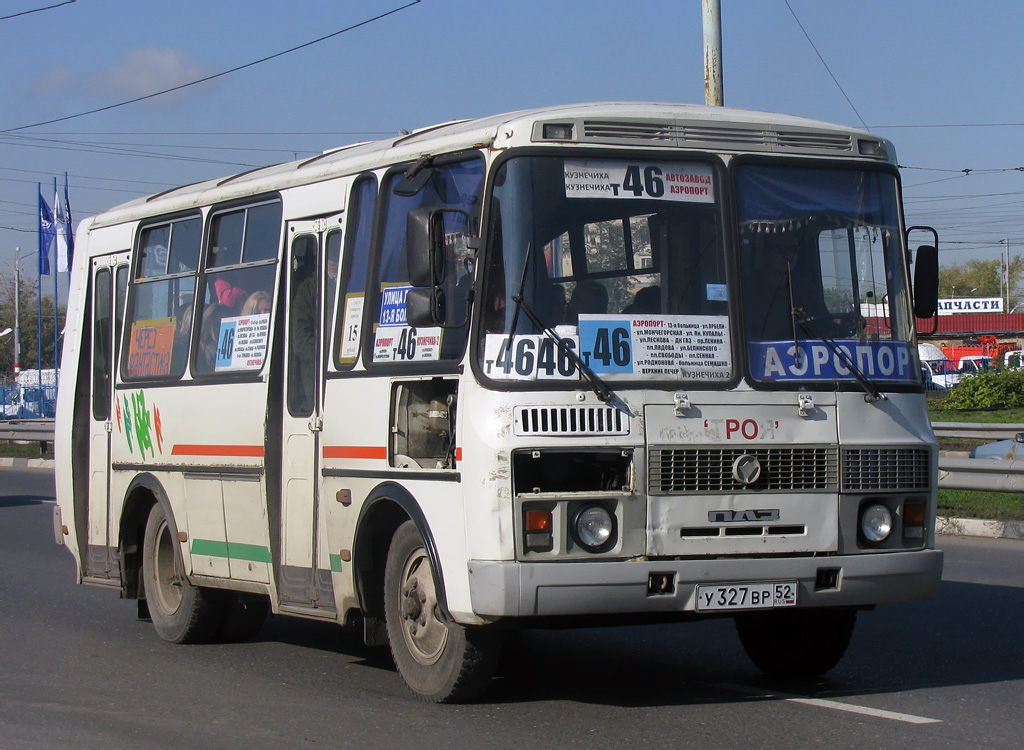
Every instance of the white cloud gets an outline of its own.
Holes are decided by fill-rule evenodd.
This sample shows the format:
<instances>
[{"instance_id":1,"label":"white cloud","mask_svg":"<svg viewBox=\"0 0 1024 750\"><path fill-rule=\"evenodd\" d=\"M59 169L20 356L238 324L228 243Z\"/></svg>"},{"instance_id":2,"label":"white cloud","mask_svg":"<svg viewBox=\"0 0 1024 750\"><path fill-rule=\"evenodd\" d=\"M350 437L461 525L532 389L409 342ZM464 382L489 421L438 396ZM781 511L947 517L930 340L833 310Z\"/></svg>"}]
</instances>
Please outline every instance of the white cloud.
<instances>
[{"instance_id":1,"label":"white cloud","mask_svg":"<svg viewBox=\"0 0 1024 750\"><path fill-rule=\"evenodd\" d=\"M100 99L131 99L151 94L185 84L212 74L212 70L193 60L182 50L154 48L127 50L122 60L107 69L93 72L73 70L62 64L54 64L47 71L46 75L32 81L32 89L39 95L55 95L69 93L86 93ZM180 100L181 92L158 98L158 102L174 98Z\"/></svg>"}]
</instances>

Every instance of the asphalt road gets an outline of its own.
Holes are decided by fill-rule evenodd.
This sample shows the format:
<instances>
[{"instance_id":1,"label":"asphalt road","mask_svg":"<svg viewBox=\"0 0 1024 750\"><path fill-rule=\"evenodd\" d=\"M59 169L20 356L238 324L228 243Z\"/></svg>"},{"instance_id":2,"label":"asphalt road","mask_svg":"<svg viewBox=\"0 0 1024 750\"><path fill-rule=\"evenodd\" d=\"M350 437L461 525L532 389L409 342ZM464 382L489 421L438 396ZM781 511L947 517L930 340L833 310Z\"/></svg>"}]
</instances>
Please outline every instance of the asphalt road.
<instances>
[{"instance_id":1,"label":"asphalt road","mask_svg":"<svg viewBox=\"0 0 1024 750\"><path fill-rule=\"evenodd\" d=\"M78 748L447 747L819 747L1021 747L1024 730L1024 541L942 538L947 570L936 601L888 606L861 615L847 657L823 680L811 685L773 683L760 676L745 658L729 620L684 625L532 632L517 638L505 672L479 704L439 707L418 702L407 694L385 651L369 649L343 628L282 617L272 618L255 643L178 647L160 641L149 623L136 618L135 602L119 600L115 591L75 586L71 556L52 542L53 478L48 471L0 468L0 748Z\"/></svg>"}]
</instances>

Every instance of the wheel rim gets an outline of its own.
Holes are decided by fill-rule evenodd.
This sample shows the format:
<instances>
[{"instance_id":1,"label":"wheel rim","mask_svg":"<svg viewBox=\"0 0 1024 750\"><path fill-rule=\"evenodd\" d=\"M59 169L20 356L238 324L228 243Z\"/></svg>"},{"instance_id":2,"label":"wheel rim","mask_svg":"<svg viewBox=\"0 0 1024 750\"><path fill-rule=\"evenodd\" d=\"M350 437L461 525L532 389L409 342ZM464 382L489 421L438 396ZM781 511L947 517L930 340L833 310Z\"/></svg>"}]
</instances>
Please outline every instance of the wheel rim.
<instances>
[{"instance_id":1,"label":"wheel rim","mask_svg":"<svg viewBox=\"0 0 1024 750\"><path fill-rule=\"evenodd\" d=\"M428 665L436 663L443 653L448 635L448 627L439 619L436 592L428 558L423 549L419 547L407 560L403 568L399 598L399 610L403 637L409 652L419 664Z\"/></svg>"},{"instance_id":2,"label":"wheel rim","mask_svg":"<svg viewBox=\"0 0 1024 750\"><path fill-rule=\"evenodd\" d=\"M183 592L182 580L176 564L174 543L167 522L163 521L158 530L156 537L156 543L152 561L156 589L154 593L161 610L169 614L176 612L181 603Z\"/></svg>"}]
</instances>

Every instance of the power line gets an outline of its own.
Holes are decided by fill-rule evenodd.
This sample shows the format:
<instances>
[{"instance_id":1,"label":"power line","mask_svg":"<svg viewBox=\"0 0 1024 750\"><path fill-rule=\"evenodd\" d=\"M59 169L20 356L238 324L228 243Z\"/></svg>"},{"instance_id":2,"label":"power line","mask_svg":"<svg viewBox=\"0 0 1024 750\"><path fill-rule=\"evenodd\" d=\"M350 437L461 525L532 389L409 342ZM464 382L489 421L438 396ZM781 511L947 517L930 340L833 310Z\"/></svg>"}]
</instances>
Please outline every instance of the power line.
<instances>
[{"instance_id":1,"label":"power line","mask_svg":"<svg viewBox=\"0 0 1024 750\"><path fill-rule=\"evenodd\" d=\"M126 135L195 136L331 136L394 136L397 131L389 131L36 131L36 135L64 136L83 135L103 136Z\"/></svg>"},{"instance_id":2,"label":"power line","mask_svg":"<svg viewBox=\"0 0 1024 750\"><path fill-rule=\"evenodd\" d=\"M49 144L116 148L133 147L142 147L176 149L214 150L221 151L242 151L268 153L279 153L292 154L296 153L296 149L229 146L211 146L205 145L140 143L126 142L66 140L19 135L8 136L13 140L5 142L16 144L20 141L34 141ZM297 150L301 154L319 154L321 150Z\"/></svg>"},{"instance_id":3,"label":"power line","mask_svg":"<svg viewBox=\"0 0 1024 750\"><path fill-rule=\"evenodd\" d=\"M950 124L913 124L891 125L875 125L871 127L872 130L877 129L932 129L947 128L951 129L960 128L986 128L1009 127L1024 127L1024 122L1009 122L1007 123L972 123Z\"/></svg>"},{"instance_id":4,"label":"power line","mask_svg":"<svg viewBox=\"0 0 1024 750\"><path fill-rule=\"evenodd\" d=\"M64 1L56 4L40 8L32 9L4 16L0 16L0 21L14 18L35 13L57 8L77 2L77 0L64 0Z\"/></svg>"},{"instance_id":5,"label":"power line","mask_svg":"<svg viewBox=\"0 0 1024 750\"><path fill-rule=\"evenodd\" d=\"M830 69L828 65L819 51L808 33L800 21L788 0L785 0L787 6L797 24L828 73L848 103L851 107L865 129L870 130L870 129L849 97Z\"/></svg>"},{"instance_id":6,"label":"power line","mask_svg":"<svg viewBox=\"0 0 1024 750\"><path fill-rule=\"evenodd\" d=\"M412 0L404 5L308 42L236 67L183 84L150 94L76 114L8 129L0 130L0 133L9 133L70 120L125 106L177 91L231 74L306 48L367 25L399 12L421 2L421 0Z\"/></svg>"}]
</instances>

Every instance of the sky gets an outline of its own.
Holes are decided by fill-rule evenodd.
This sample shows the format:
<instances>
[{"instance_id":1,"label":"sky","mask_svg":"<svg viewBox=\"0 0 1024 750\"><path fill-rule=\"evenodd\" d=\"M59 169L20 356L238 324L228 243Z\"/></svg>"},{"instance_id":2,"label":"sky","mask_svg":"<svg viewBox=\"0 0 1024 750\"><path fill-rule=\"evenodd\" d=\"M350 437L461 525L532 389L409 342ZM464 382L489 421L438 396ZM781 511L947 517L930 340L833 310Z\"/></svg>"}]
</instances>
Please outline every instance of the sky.
<instances>
[{"instance_id":1,"label":"sky","mask_svg":"<svg viewBox=\"0 0 1024 750\"><path fill-rule=\"evenodd\" d=\"M56 177L62 191L66 172L75 226L82 218L130 200L181 185L319 153L326 149L459 118L472 118L540 106L592 101L704 102L701 0L521 0L501 4L487 0L218 0L154 3L131 0L2 0L0 12L0 272L12 272L19 246L23 276L36 274L37 183L50 204ZM871 130L894 141L901 168L907 224L927 224L939 230L941 265L1024 254L1024 81L1018 41L1024 26L1024 3L983 0L721 0L725 106L792 114ZM238 68L242 69L178 91L84 116L75 116Z\"/></svg>"}]
</instances>

